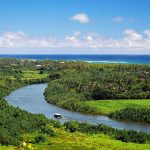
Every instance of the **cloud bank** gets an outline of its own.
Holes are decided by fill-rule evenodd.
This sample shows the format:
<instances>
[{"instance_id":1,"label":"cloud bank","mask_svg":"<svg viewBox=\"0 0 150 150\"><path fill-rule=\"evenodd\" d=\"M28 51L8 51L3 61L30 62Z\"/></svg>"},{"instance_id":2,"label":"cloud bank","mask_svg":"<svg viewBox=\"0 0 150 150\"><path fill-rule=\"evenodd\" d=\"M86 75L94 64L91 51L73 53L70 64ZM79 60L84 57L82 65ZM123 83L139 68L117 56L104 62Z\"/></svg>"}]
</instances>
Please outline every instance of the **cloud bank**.
<instances>
[{"instance_id":1,"label":"cloud bank","mask_svg":"<svg viewBox=\"0 0 150 150\"><path fill-rule=\"evenodd\" d=\"M105 38L100 36L96 33L90 33L83 35L80 31L76 31L71 35L67 35L62 38L62 39L56 37L48 36L50 37L32 36L27 34L23 32L7 32L0 34L0 48L74 48L89 49L93 50L104 49L123 49L146 50L150 50L150 30L147 29L141 33L139 33L136 31L132 29L127 29L123 32L124 36L120 39L109 38Z\"/></svg>"}]
</instances>

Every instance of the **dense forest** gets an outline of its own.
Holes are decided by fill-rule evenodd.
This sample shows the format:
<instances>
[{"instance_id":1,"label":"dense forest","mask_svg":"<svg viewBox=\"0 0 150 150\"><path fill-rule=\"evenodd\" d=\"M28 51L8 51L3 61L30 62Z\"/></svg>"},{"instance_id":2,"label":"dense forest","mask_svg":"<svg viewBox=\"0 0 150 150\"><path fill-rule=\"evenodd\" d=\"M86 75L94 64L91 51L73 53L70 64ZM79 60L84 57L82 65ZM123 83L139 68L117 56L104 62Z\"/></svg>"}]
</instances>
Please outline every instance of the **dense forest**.
<instances>
[{"instance_id":1,"label":"dense forest","mask_svg":"<svg viewBox=\"0 0 150 150\"><path fill-rule=\"evenodd\" d=\"M149 72L150 70L149 66L131 65L95 65L82 62L72 62L46 61L25 60L7 59L0 59L0 130L0 145L15 145L19 146L23 141L34 144L43 143L52 144L48 139L51 137L58 137L58 130L61 133L64 129L71 134L74 132L78 132L85 133L87 137L90 134L105 134L111 138L125 142L144 143L150 143L150 134L148 133L132 131L118 130L102 125L91 125L84 123L80 123L72 121L71 122L67 122L63 125L56 121L47 119L45 116L32 114L9 105L3 97L7 95L12 91L20 87L30 84L49 82L48 86L45 92L45 96L48 102L52 103L71 110L83 112L94 113L95 108L84 104L84 102L91 100L97 101L99 99L107 99L140 98L150 98L149 84L150 78ZM124 110L115 114L111 114L113 118L131 120L136 117L128 118L128 112L134 114L132 108L129 108L132 110ZM149 116L149 108L145 111L140 108L139 112L141 113L135 121L147 116ZM147 121L149 124L149 117L147 117ZM125 114L122 118L122 112ZM141 122L145 121L140 120Z\"/></svg>"},{"instance_id":2,"label":"dense forest","mask_svg":"<svg viewBox=\"0 0 150 150\"><path fill-rule=\"evenodd\" d=\"M66 86L68 87L70 91L75 90L76 93L80 95L80 94L84 96L83 100L87 100L94 99L92 100L109 99L149 99L150 97L150 67L145 65L115 65L117 64L102 65L82 64L81 65L80 63L75 66L63 66L63 69L61 69L49 77L52 81L52 84L56 84L56 82L61 85L65 87Z\"/></svg>"}]
</instances>

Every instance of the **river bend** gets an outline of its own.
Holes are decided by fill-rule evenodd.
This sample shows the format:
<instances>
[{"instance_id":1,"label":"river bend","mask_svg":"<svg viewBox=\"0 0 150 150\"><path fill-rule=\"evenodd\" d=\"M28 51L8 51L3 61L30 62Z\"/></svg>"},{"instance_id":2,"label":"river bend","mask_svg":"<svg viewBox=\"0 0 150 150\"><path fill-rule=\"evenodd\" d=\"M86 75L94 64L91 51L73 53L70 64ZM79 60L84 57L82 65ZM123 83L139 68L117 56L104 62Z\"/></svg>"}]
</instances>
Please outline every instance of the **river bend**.
<instances>
[{"instance_id":1,"label":"river bend","mask_svg":"<svg viewBox=\"0 0 150 150\"><path fill-rule=\"evenodd\" d=\"M138 123L128 122L117 121L110 118L106 116L99 115L97 116L87 115L76 112L72 112L54 105L47 103L44 98L43 94L47 84L33 84L35 85L31 85L24 87L20 88L11 93L7 96L5 98L9 103L15 107L18 107L27 111L30 112L37 114L43 114L47 117L49 118L53 118L54 113L59 113L63 115L63 119L59 120L62 122L73 120L75 120L90 123L94 124L101 123L114 128L121 129L129 129L139 131L150 132L150 126L147 124Z\"/></svg>"}]
</instances>

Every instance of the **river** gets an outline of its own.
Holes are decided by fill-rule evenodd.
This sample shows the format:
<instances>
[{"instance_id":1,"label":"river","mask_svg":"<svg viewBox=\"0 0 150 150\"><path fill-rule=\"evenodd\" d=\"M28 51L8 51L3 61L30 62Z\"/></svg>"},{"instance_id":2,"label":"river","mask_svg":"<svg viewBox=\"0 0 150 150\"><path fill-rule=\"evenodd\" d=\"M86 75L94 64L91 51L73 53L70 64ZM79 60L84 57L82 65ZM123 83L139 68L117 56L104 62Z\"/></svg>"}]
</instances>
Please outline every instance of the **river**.
<instances>
[{"instance_id":1,"label":"river","mask_svg":"<svg viewBox=\"0 0 150 150\"><path fill-rule=\"evenodd\" d=\"M63 119L59 120L62 122L73 120L75 120L90 123L94 124L101 123L114 128L121 129L129 129L139 131L150 132L150 127L148 124L136 123L130 122L126 122L114 120L106 116L99 115L97 116L87 115L76 112L72 112L65 109L63 109L54 105L47 103L44 98L43 94L47 84L33 84L35 85L31 85L24 87L20 88L11 93L7 96L5 98L9 103L15 107L18 107L29 112L31 112L37 114L43 114L47 117L49 118L53 118L54 113L59 113L63 115Z\"/></svg>"}]
</instances>

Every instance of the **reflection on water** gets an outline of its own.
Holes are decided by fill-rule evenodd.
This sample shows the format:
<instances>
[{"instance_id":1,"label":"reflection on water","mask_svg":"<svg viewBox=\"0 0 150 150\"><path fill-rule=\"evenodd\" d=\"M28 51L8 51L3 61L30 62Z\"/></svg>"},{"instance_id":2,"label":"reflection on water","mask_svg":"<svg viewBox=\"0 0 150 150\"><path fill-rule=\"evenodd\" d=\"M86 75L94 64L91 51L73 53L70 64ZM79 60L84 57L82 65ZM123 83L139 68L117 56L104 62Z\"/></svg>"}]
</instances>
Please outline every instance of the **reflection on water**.
<instances>
[{"instance_id":1,"label":"reflection on water","mask_svg":"<svg viewBox=\"0 0 150 150\"><path fill-rule=\"evenodd\" d=\"M16 107L18 106L23 109L30 112L39 114L43 114L47 117L49 118L53 118L54 113L58 113L62 114L64 118L59 121L63 122L73 120L81 121L91 123L93 124L102 123L106 125L111 126L115 128L122 129L130 129L140 131L150 132L150 126L146 124L131 123L127 122L122 122L114 120L111 119L105 116L100 115L98 116L87 115L75 112L68 111L64 109L58 107L54 105L47 103L44 99L43 93L47 85L48 84L34 84L36 85L32 85L25 87L21 88L11 93L11 94L4 98L11 104Z\"/></svg>"}]
</instances>

